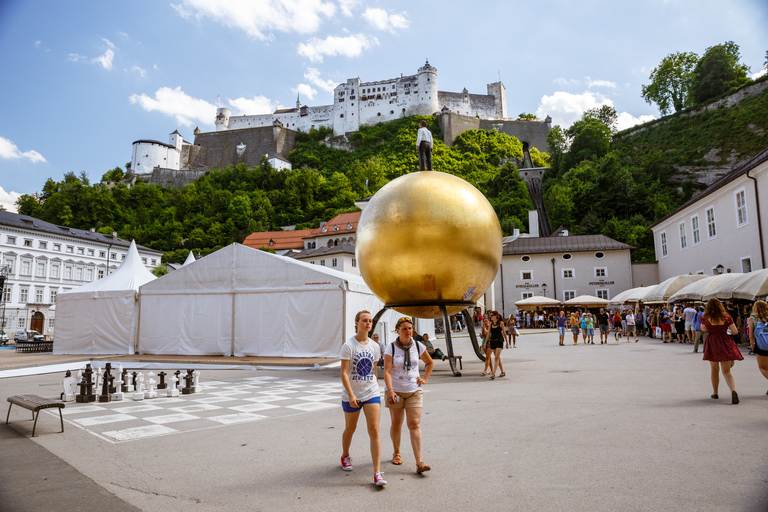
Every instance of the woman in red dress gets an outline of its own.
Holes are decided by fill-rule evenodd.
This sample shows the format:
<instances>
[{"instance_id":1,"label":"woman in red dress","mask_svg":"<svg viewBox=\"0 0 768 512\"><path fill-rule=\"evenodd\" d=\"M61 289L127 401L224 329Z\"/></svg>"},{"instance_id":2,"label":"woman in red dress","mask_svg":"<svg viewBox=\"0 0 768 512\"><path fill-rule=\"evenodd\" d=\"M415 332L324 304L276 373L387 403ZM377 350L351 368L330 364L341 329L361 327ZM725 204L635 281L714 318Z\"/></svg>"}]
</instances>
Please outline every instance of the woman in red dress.
<instances>
[{"instance_id":1,"label":"woman in red dress","mask_svg":"<svg viewBox=\"0 0 768 512\"><path fill-rule=\"evenodd\" d=\"M721 371L724 379L731 391L733 404L738 404L739 400L733 377L730 371L734 360L744 360L742 355L728 332L737 333L738 331L731 316L727 314L720 301L714 297L707 302L701 325L701 330L708 333L705 345L703 359L709 361L711 366L711 379L714 392L710 398L718 399L719 371Z\"/></svg>"}]
</instances>

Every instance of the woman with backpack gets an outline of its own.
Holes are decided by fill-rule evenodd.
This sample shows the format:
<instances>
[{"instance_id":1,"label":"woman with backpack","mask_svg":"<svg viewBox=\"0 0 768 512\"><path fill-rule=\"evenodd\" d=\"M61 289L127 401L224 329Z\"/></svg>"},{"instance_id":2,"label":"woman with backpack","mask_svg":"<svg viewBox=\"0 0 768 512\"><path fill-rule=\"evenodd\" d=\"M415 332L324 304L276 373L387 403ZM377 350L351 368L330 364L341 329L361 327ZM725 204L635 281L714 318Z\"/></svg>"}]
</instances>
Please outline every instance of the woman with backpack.
<instances>
[{"instance_id":1,"label":"woman with backpack","mask_svg":"<svg viewBox=\"0 0 768 512\"><path fill-rule=\"evenodd\" d=\"M713 391L711 398L718 399L719 371L722 372L725 381L731 391L733 404L738 404L739 400L731 370L734 360L743 360L741 353L728 332L738 332L732 317L727 314L721 302L716 298L712 298L707 302L701 325L702 330L707 332L707 340L704 347L703 359L710 362Z\"/></svg>"},{"instance_id":2,"label":"woman with backpack","mask_svg":"<svg viewBox=\"0 0 768 512\"><path fill-rule=\"evenodd\" d=\"M749 334L750 346L756 357L759 370L766 379L768 379L768 305L765 301L757 300L752 309L752 314L748 319Z\"/></svg>"}]
</instances>

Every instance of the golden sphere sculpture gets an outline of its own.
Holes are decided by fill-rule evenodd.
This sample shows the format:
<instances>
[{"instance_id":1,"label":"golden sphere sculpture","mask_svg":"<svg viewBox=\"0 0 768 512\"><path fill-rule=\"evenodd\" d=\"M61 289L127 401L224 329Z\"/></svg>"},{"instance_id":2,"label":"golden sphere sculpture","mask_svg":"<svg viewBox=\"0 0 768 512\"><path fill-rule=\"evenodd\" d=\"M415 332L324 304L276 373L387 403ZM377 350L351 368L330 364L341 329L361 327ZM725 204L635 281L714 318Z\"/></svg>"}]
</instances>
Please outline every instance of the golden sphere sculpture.
<instances>
[{"instance_id":1,"label":"golden sphere sculpture","mask_svg":"<svg viewBox=\"0 0 768 512\"><path fill-rule=\"evenodd\" d=\"M467 308L467 303L475 303L485 293L497 275L502 255L502 232L495 211L480 191L459 177L437 171L419 171L399 177L383 187L371 198L358 223L355 245L356 258L361 275L375 296L398 311L408 315L423 318L441 318L439 304L445 304L448 314L455 314ZM465 303L449 307L450 303Z\"/></svg>"}]
</instances>

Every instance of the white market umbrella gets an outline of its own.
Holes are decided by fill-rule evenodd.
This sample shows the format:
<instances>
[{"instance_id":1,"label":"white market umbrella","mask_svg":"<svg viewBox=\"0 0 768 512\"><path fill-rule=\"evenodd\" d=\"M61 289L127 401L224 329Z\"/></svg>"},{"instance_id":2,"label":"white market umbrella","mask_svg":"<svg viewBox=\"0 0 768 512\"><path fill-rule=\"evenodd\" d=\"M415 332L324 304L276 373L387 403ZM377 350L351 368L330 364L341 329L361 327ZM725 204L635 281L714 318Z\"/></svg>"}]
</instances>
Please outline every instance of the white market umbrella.
<instances>
[{"instance_id":1,"label":"white market umbrella","mask_svg":"<svg viewBox=\"0 0 768 512\"><path fill-rule=\"evenodd\" d=\"M684 300L692 300L701 301L703 296L719 286L740 276L745 275L740 273L728 273L730 274L714 275L690 284L684 287L670 297L668 302L674 302Z\"/></svg>"},{"instance_id":2,"label":"white market umbrella","mask_svg":"<svg viewBox=\"0 0 768 512\"><path fill-rule=\"evenodd\" d=\"M542 296L535 296L524 299L515 302L515 305L521 308L529 308L546 307L557 306L562 304L561 302L555 299L549 298Z\"/></svg>"},{"instance_id":3,"label":"white market umbrella","mask_svg":"<svg viewBox=\"0 0 768 512\"><path fill-rule=\"evenodd\" d=\"M578 305L579 306L589 307L590 306L605 306L609 304L608 300L589 295L581 295L569 300L565 301L564 305L574 306Z\"/></svg>"},{"instance_id":4,"label":"white market umbrella","mask_svg":"<svg viewBox=\"0 0 768 512\"><path fill-rule=\"evenodd\" d=\"M762 269L745 274L730 280L713 289L701 298L705 301L714 297L722 300L735 299L741 299L753 301L768 295L768 269Z\"/></svg>"},{"instance_id":5,"label":"white market umbrella","mask_svg":"<svg viewBox=\"0 0 768 512\"><path fill-rule=\"evenodd\" d=\"M623 305L632 294L640 291L641 290L645 290L648 288L640 287L629 289L618 294L612 299L608 302L612 305Z\"/></svg>"},{"instance_id":6,"label":"white market umbrella","mask_svg":"<svg viewBox=\"0 0 768 512\"><path fill-rule=\"evenodd\" d=\"M708 277L703 274L686 274L669 278L658 285L643 298L644 302L667 302L670 298L673 295L689 284L699 281Z\"/></svg>"},{"instance_id":7,"label":"white market umbrella","mask_svg":"<svg viewBox=\"0 0 768 512\"><path fill-rule=\"evenodd\" d=\"M641 287L637 289L626 298L624 302L629 303L637 303L645 300L646 296L655 290L658 285L653 285L646 287Z\"/></svg>"}]
</instances>

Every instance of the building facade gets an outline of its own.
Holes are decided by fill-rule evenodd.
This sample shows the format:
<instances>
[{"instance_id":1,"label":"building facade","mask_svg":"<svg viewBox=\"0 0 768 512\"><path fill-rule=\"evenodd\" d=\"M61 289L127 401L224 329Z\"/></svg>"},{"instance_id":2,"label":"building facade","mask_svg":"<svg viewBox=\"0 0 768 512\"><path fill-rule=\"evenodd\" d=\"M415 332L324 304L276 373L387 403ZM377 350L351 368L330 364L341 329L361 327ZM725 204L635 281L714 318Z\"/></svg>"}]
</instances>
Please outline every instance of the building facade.
<instances>
[{"instance_id":1,"label":"building facade","mask_svg":"<svg viewBox=\"0 0 768 512\"><path fill-rule=\"evenodd\" d=\"M494 284L494 307L506 316L516 310L515 302L533 296L546 296L563 302L580 295L591 295L609 300L615 295L632 287L631 246L602 235L520 237L506 244L503 249L500 269Z\"/></svg>"},{"instance_id":2,"label":"building facade","mask_svg":"<svg viewBox=\"0 0 768 512\"><path fill-rule=\"evenodd\" d=\"M0 268L6 277L0 304L0 326L12 338L14 331L32 329L49 336L53 334L55 326L55 304L58 293L64 292L106 276L117 268L125 257L131 242L118 238L116 234L108 235L51 224L35 218L10 212L0 211ZM163 252L137 246L145 266L150 270L160 264Z\"/></svg>"},{"instance_id":3,"label":"building facade","mask_svg":"<svg viewBox=\"0 0 768 512\"><path fill-rule=\"evenodd\" d=\"M164 143L156 140L142 139L132 143L131 170L134 174L147 174L152 173L155 168L177 170L181 169L182 153L184 146L190 146L190 143L186 142L177 130L169 135L169 143Z\"/></svg>"},{"instance_id":4,"label":"building facade","mask_svg":"<svg viewBox=\"0 0 768 512\"><path fill-rule=\"evenodd\" d=\"M722 272L738 272L743 273L765 268L767 255L765 245L768 238L768 230L764 224L768 217L768 148L721 178L701 193L652 226L659 277L662 281L673 276L692 273L711 274Z\"/></svg>"},{"instance_id":5,"label":"building facade","mask_svg":"<svg viewBox=\"0 0 768 512\"><path fill-rule=\"evenodd\" d=\"M354 245L343 244L334 246L323 246L317 249L305 249L299 252L292 252L285 255L297 260L338 270L358 275L360 274L355 255L355 250Z\"/></svg>"}]
</instances>

